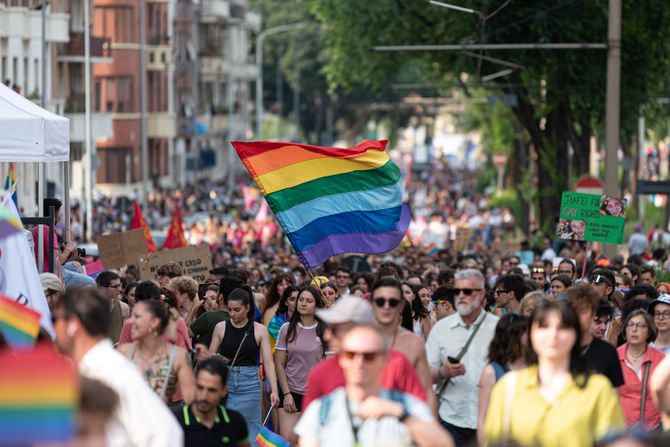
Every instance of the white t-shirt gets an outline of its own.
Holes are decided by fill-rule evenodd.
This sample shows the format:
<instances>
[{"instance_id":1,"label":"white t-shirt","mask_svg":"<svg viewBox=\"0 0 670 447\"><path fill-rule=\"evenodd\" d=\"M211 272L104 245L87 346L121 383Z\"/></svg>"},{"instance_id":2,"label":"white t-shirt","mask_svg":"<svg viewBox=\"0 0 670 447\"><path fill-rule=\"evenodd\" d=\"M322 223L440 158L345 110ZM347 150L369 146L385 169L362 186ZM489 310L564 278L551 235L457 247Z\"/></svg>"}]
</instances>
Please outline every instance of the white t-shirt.
<instances>
[{"instance_id":1,"label":"white t-shirt","mask_svg":"<svg viewBox=\"0 0 670 447\"><path fill-rule=\"evenodd\" d=\"M294 430L298 436L319 442L320 447L336 447L356 445L353 432L355 427L359 427L357 433L359 447L404 447L412 445L411 435L405 425L396 418L390 417L384 417L377 420L362 420L356 416L358 404L352 402L348 402L346 398L346 392L344 388L339 388L324 397L314 400L303 414ZM382 398L397 401L403 404L408 414L422 421L428 422L435 421L431 411L426 404L411 396L400 392L382 389L378 397ZM347 412L347 401L351 412ZM353 417L353 428L349 413Z\"/></svg>"}]
</instances>

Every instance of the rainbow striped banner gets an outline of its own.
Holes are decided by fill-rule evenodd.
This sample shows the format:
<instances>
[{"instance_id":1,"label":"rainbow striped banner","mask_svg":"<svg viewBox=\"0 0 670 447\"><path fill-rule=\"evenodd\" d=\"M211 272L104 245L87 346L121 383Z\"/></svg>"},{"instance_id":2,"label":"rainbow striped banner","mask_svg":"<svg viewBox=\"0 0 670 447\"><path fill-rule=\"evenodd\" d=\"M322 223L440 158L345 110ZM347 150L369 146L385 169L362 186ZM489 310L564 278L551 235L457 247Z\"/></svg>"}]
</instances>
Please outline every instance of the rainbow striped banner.
<instances>
[{"instance_id":1,"label":"rainbow striped banner","mask_svg":"<svg viewBox=\"0 0 670 447\"><path fill-rule=\"evenodd\" d=\"M0 331L9 344L15 349L24 350L31 349L34 345L40 329L40 320L41 314L34 310L17 302L9 297L0 294Z\"/></svg>"},{"instance_id":2,"label":"rainbow striped banner","mask_svg":"<svg viewBox=\"0 0 670 447\"><path fill-rule=\"evenodd\" d=\"M66 442L71 440L75 431L75 411L78 399L78 390L77 381L73 365L65 361L48 346L37 346L33 352L15 355L6 353L0 356L0 445L23 445L36 443Z\"/></svg>"},{"instance_id":3,"label":"rainbow striped banner","mask_svg":"<svg viewBox=\"0 0 670 447\"><path fill-rule=\"evenodd\" d=\"M343 253L384 253L395 249L401 242L409 225L410 215L409 206L402 204L402 182L400 170L385 152L387 141L366 141L350 149L332 148L280 142L232 142L235 149L261 191L303 264L309 269L316 267L332 256Z\"/></svg>"},{"instance_id":4,"label":"rainbow striped banner","mask_svg":"<svg viewBox=\"0 0 670 447\"><path fill-rule=\"evenodd\" d=\"M268 429L266 426L262 426L256 438L256 442L259 447L290 447L290 442L284 438Z\"/></svg>"}]
</instances>

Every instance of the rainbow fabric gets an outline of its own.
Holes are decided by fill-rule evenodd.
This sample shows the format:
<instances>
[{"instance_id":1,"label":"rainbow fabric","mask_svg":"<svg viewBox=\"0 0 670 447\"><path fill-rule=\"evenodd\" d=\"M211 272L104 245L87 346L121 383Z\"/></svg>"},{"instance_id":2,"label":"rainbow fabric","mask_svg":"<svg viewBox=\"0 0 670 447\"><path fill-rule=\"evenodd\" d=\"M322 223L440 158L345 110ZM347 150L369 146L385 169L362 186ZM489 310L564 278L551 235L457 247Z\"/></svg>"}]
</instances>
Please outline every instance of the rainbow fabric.
<instances>
[{"instance_id":1,"label":"rainbow fabric","mask_svg":"<svg viewBox=\"0 0 670 447\"><path fill-rule=\"evenodd\" d=\"M284 232L306 268L311 269L317 267L330 257L341 253L384 253L394 249L401 243L409 224L410 216L409 207L402 204L402 182L400 170L385 152L387 141L366 141L350 149L332 148L280 142L232 142L235 149L269 204Z\"/></svg>"},{"instance_id":2,"label":"rainbow fabric","mask_svg":"<svg viewBox=\"0 0 670 447\"><path fill-rule=\"evenodd\" d=\"M262 426L256 438L256 442L259 447L290 447L290 442L284 438L277 434L273 432L264 426Z\"/></svg>"},{"instance_id":3,"label":"rainbow fabric","mask_svg":"<svg viewBox=\"0 0 670 447\"><path fill-rule=\"evenodd\" d=\"M4 354L0 355L0 445L26 445L36 443L67 442L71 440L74 434L75 422L75 410L78 399L77 381L74 368L70 363L63 360L48 346L37 346L33 352L16 355Z\"/></svg>"},{"instance_id":4,"label":"rainbow fabric","mask_svg":"<svg viewBox=\"0 0 670 447\"><path fill-rule=\"evenodd\" d=\"M0 331L9 344L15 349L23 350L32 348L34 344L40 329L40 313L30 308L19 303L7 296L0 295Z\"/></svg>"},{"instance_id":5,"label":"rainbow fabric","mask_svg":"<svg viewBox=\"0 0 670 447\"><path fill-rule=\"evenodd\" d=\"M5 179L4 188L5 190L9 191L14 183L16 183L17 178L16 177L14 162L9 162L9 170ZM18 209L18 204L17 191L15 190L12 195L12 199L17 207Z\"/></svg>"}]
</instances>

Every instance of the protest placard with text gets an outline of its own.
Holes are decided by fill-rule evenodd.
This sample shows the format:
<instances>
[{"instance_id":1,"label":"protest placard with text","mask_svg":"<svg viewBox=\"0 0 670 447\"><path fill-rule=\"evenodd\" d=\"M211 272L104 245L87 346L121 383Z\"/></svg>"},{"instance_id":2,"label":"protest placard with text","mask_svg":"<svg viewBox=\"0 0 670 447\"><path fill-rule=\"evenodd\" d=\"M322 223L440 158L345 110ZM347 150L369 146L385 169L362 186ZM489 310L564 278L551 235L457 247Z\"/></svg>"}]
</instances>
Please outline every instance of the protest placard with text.
<instances>
[{"instance_id":1,"label":"protest placard with text","mask_svg":"<svg viewBox=\"0 0 670 447\"><path fill-rule=\"evenodd\" d=\"M624 216L626 204L626 200L620 197L604 196L572 192L563 192L560 210L560 219L558 231L558 237L562 239L577 240L584 240L616 244L622 244L625 220Z\"/></svg>"},{"instance_id":2,"label":"protest placard with text","mask_svg":"<svg viewBox=\"0 0 670 447\"><path fill-rule=\"evenodd\" d=\"M176 249L167 250L151 253L144 258L140 264L140 274L142 280L151 280L156 279L156 272L160 266L170 262L175 262L181 267L183 275L190 276L202 284L210 276L209 272L212 268L211 257L211 253L207 244L203 244L197 247L192 246Z\"/></svg>"},{"instance_id":3,"label":"protest placard with text","mask_svg":"<svg viewBox=\"0 0 670 447\"><path fill-rule=\"evenodd\" d=\"M116 269L121 268L126 265L137 265L140 258L145 257L148 252L148 248L143 228L129 231L100 236L95 239L98 246L100 260L101 260L105 269Z\"/></svg>"}]
</instances>

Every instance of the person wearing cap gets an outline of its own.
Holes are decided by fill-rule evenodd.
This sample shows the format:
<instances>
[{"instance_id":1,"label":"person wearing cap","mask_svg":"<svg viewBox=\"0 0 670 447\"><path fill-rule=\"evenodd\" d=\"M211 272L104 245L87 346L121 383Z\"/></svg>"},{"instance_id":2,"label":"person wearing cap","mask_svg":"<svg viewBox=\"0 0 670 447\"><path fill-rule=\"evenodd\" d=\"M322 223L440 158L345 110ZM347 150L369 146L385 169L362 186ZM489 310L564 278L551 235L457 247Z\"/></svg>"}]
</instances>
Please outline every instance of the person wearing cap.
<instances>
[{"instance_id":1,"label":"person wearing cap","mask_svg":"<svg viewBox=\"0 0 670 447\"><path fill-rule=\"evenodd\" d=\"M347 332L354 327L361 324L369 325L374 323L374 318L371 306L368 302L360 298L352 296L345 296L336 301L329 309L319 309L315 315L328 325L324 335L330 350L336 353L340 351L342 339ZM403 392L414 396L421 400L426 401L426 393L413 367L403 354L391 349L388 354L388 361L381 374L380 380L383 387ZM312 401L331 392L337 388L345 385L345 378L336 356L332 356L319 363L311 370L307 380L306 394L303 399L302 408L304 412Z\"/></svg>"},{"instance_id":2,"label":"person wearing cap","mask_svg":"<svg viewBox=\"0 0 670 447\"><path fill-rule=\"evenodd\" d=\"M65 291L62 283L60 279L54 273L45 272L40 274L40 278L43 290L50 310L52 309L60 297Z\"/></svg>"},{"instance_id":3,"label":"person wearing cap","mask_svg":"<svg viewBox=\"0 0 670 447\"><path fill-rule=\"evenodd\" d=\"M650 303L648 309L649 313L653 318L657 328L658 332L655 340L651 343L651 347L658 349L667 355L670 351L670 294L661 294L658 298Z\"/></svg>"},{"instance_id":4,"label":"person wearing cap","mask_svg":"<svg viewBox=\"0 0 670 447\"><path fill-rule=\"evenodd\" d=\"M408 394L386 388L380 381L388 358L388 347L383 333L379 328L371 325L353 327L343 338L337 361L344 372L345 385L315 400L307 409L294 430L299 437L299 447L371 446L402 447L413 445L449 447L454 444L446 432L440 427L430 409L425 403Z\"/></svg>"},{"instance_id":5,"label":"person wearing cap","mask_svg":"<svg viewBox=\"0 0 670 447\"><path fill-rule=\"evenodd\" d=\"M602 298L609 299L616 288L616 282L614 274L611 270L603 268L596 268L591 273L590 278L590 282L592 286Z\"/></svg>"}]
</instances>

